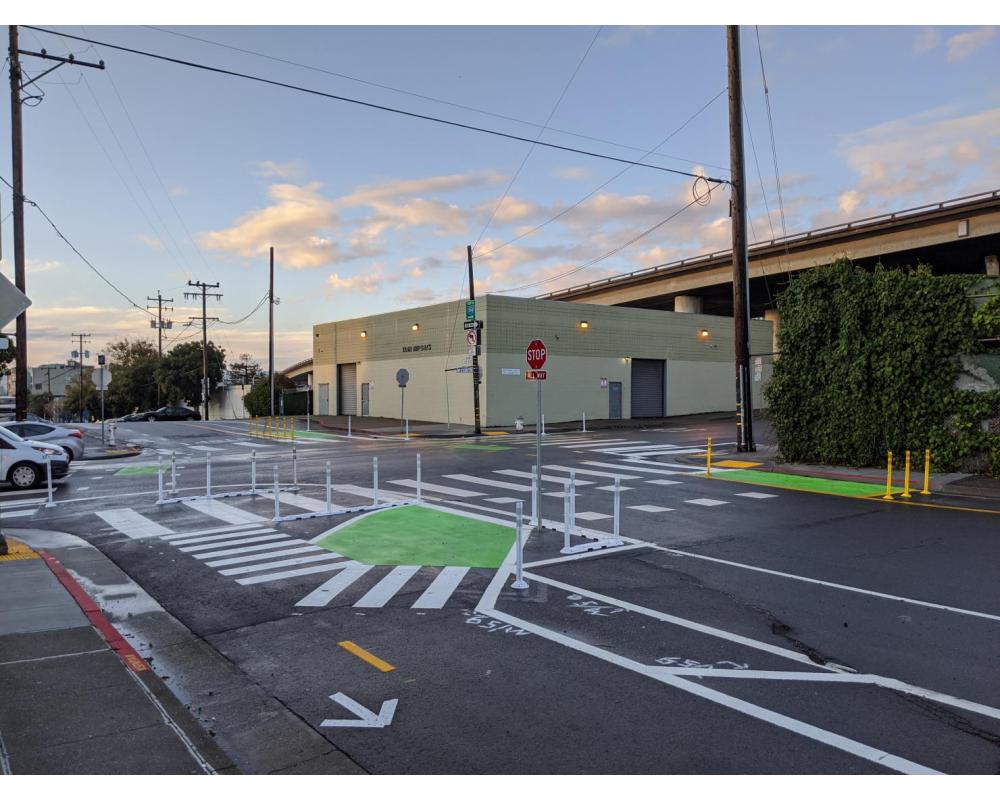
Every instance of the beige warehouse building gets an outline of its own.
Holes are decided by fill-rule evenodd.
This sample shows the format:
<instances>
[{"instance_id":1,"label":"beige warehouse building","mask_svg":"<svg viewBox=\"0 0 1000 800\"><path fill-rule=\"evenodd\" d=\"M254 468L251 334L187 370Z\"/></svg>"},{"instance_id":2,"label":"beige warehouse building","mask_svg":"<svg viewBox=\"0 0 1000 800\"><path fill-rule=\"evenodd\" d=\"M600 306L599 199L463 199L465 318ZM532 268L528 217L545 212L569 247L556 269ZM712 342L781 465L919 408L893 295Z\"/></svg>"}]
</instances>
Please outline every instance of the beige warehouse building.
<instances>
[{"instance_id":1,"label":"beige warehouse building","mask_svg":"<svg viewBox=\"0 0 1000 800\"><path fill-rule=\"evenodd\" d=\"M546 380L543 385L543 412L548 423L587 419L652 418L702 412L735 410L734 330L731 317L488 295L477 300L477 318L482 321L479 362L482 379L480 390L481 418L483 427L510 427L519 416L532 425L536 417L536 386L525 378L527 344L539 338L547 345ZM316 414L343 414L400 418L402 394L395 377L402 368L409 374L402 415L409 419L474 424L473 379L464 323L464 300L313 326L313 407ZM762 389L771 372L772 322L754 319L751 323L751 368L755 408L763 404Z\"/></svg>"}]
</instances>

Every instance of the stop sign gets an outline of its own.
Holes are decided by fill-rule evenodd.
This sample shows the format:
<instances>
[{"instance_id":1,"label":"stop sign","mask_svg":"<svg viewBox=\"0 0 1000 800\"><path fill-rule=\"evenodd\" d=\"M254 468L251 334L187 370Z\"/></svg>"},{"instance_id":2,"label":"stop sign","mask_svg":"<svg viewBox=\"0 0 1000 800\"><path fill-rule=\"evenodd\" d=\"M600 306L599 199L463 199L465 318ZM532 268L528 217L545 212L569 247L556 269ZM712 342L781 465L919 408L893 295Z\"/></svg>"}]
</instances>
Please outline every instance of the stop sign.
<instances>
[{"instance_id":1,"label":"stop sign","mask_svg":"<svg viewBox=\"0 0 1000 800\"><path fill-rule=\"evenodd\" d=\"M544 344L541 340L535 339L530 342L526 351L526 359L529 366L534 370L538 370L542 368L546 361L547 352Z\"/></svg>"}]
</instances>

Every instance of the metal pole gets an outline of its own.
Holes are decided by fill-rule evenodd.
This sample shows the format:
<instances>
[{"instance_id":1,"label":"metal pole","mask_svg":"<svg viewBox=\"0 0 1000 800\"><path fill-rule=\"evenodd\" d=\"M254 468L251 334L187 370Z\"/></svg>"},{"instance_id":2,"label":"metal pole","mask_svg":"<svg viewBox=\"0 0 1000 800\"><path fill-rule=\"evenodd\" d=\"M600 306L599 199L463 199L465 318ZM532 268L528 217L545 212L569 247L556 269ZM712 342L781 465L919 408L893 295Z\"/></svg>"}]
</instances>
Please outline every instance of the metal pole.
<instances>
[{"instance_id":1,"label":"metal pole","mask_svg":"<svg viewBox=\"0 0 1000 800\"><path fill-rule=\"evenodd\" d=\"M176 451L171 451L171 494L175 496L177 492L176 457Z\"/></svg>"},{"instance_id":2,"label":"metal pole","mask_svg":"<svg viewBox=\"0 0 1000 800\"><path fill-rule=\"evenodd\" d=\"M103 367L101 367L100 394L101 392L101 429L102 445L105 445L105 402L104 379Z\"/></svg>"},{"instance_id":3,"label":"metal pole","mask_svg":"<svg viewBox=\"0 0 1000 800\"><path fill-rule=\"evenodd\" d=\"M297 475L297 448L295 443L293 441L292 448L292 473L293 477L292 486L294 488L298 488Z\"/></svg>"},{"instance_id":4,"label":"metal pole","mask_svg":"<svg viewBox=\"0 0 1000 800\"><path fill-rule=\"evenodd\" d=\"M542 388L541 381L536 381L537 408L536 441L535 483L533 495L534 507L533 512L535 519L536 530L541 531L542 523L541 492L540 487L542 471L541 444L543 418L542 413Z\"/></svg>"},{"instance_id":5,"label":"metal pole","mask_svg":"<svg viewBox=\"0 0 1000 800\"><path fill-rule=\"evenodd\" d=\"M613 538L620 541L620 501L621 479L616 475L614 485L613 521Z\"/></svg>"},{"instance_id":6,"label":"metal pole","mask_svg":"<svg viewBox=\"0 0 1000 800\"><path fill-rule=\"evenodd\" d=\"M252 448L251 453L251 490L252 494L256 494L256 450Z\"/></svg>"},{"instance_id":7,"label":"metal pole","mask_svg":"<svg viewBox=\"0 0 1000 800\"><path fill-rule=\"evenodd\" d=\"M163 470L162 455L158 455L157 467L158 489L158 503L162 504L164 500L163 481Z\"/></svg>"},{"instance_id":8,"label":"metal pole","mask_svg":"<svg viewBox=\"0 0 1000 800\"><path fill-rule=\"evenodd\" d=\"M422 481L421 458L421 454L418 452L416 459L416 483L417 501L418 503L422 502Z\"/></svg>"},{"instance_id":9,"label":"metal pole","mask_svg":"<svg viewBox=\"0 0 1000 800\"><path fill-rule=\"evenodd\" d=\"M210 497L212 493L211 488L211 457L210 453L206 453L206 497Z\"/></svg>"},{"instance_id":10,"label":"metal pole","mask_svg":"<svg viewBox=\"0 0 1000 800\"><path fill-rule=\"evenodd\" d=\"M378 504L378 456L373 457L373 506Z\"/></svg>"},{"instance_id":11,"label":"metal pole","mask_svg":"<svg viewBox=\"0 0 1000 800\"><path fill-rule=\"evenodd\" d=\"M327 514L331 513L332 509L332 488L331 463L328 459L325 464L325 483L326 495L325 493L326 511Z\"/></svg>"},{"instance_id":12,"label":"metal pole","mask_svg":"<svg viewBox=\"0 0 1000 800\"><path fill-rule=\"evenodd\" d=\"M473 374L474 425L474 431L477 436L482 434L481 424L479 359L478 355L479 345L479 332L476 328L476 349L473 354L472 360ZM469 278L469 297L474 303L475 297L472 246L467 246L467 251Z\"/></svg>"},{"instance_id":13,"label":"metal pole","mask_svg":"<svg viewBox=\"0 0 1000 800\"><path fill-rule=\"evenodd\" d=\"M278 468L276 464L273 468L273 484L274 506L274 520L278 519L280 516L280 497L278 475Z\"/></svg>"},{"instance_id":14,"label":"metal pole","mask_svg":"<svg viewBox=\"0 0 1000 800\"><path fill-rule=\"evenodd\" d=\"M529 587L523 576L523 534L522 530L523 502L519 500L516 504L516 541L515 545L516 549L516 578L511 588L520 589L525 589Z\"/></svg>"},{"instance_id":15,"label":"metal pole","mask_svg":"<svg viewBox=\"0 0 1000 800\"><path fill-rule=\"evenodd\" d=\"M46 507L48 508L55 507L55 503L53 499L53 488L51 468L51 457L46 454L45 464L46 462L47 484L47 498Z\"/></svg>"},{"instance_id":16,"label":"metal pole","mask_svg":"<svg viewBox=\"0 0 1000 800\"><path fill-rule=\"evenodd\" d=\"M21 291L26 293L24 219L21 81L21 71L19 58L18 29L17 25L9 25L9 34L11 129L12 169L12 215L14 246L15 285ZM28 401L27 334L26 311L16 317L15 416L18 421L26 419Z\"/></svg>"}]
</instances>

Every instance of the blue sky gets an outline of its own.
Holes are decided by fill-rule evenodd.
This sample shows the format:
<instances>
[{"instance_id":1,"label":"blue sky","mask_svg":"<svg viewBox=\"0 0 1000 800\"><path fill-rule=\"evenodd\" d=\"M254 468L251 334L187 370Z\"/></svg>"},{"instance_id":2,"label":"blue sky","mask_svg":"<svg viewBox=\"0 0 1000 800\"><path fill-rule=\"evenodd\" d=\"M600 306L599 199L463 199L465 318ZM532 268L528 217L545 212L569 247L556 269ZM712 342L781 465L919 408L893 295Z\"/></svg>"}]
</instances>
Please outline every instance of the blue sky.
<instances>
[{"instance_id":1,"label":"blue sky","mask_svg":"<svg viewBox=\"0 0 1000 800\"><path fill-rule=\"evenodd\" d=\"M727 197L723 190L594 266L559 278L643 233L691 201L692 179L640 167L632 168L559 219L505 247L493 249L551 219L623 169L621 164L535 147L486 230L482 232L530 145L388 114L23 30L21 47L107 61L106 72L64 66L42 81L43 102L25 110L25 191L104 274L140 305L158 290L175 299L173 336L191 333L178 325L198 311L182 297L189 278L219 283L225 298L210 313L232 322L252 310L267 289L267 246L276 247L278 365L309 356L312 324L455 298L462 292L466 245L476 242L478 293L548 281L517 293L533 294L729 246ZM535 138L551 113L545 140L628 158L641 156L726 88L724 27L260 27L117 27L49 26L62 31ZM992 28L854 27L761 27L760 39L769 88L788 233L1000 187L1000 32ZM96 350L121 335L150 336L148 318L102 284L30 207L26 212L30 364L66 358L72 332L92 331ZM781 232L755 29L742 28L746 111L762 179L747 138L751 215L756 240ZM724 93L649 159L649 163L727 178L727 105ZM233 354L246 350L266 360L266 306L240 326L214 325L210 336ZM533 123L516 122L181 37L178 32ZM3 221L3 271L12 278L12 228ZM1 148L9 153L9 106L0 111ZM0 218L12 208L5 186ZM41 63L27 59L24 66L35 76ZM0 174L11 178L6 156Z\"/></svg>"}]
</instances>

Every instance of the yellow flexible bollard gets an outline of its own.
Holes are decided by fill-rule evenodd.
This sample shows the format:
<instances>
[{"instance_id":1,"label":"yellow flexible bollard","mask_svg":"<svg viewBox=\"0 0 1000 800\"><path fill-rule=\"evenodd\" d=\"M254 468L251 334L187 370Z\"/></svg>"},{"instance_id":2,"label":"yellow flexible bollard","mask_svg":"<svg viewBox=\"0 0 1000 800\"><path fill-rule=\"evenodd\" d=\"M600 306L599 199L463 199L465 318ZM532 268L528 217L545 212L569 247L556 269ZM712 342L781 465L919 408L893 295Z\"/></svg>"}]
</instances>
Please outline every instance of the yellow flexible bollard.
<instances>
[{"instance_id":1,"label":"yellow flexible bollard","mask_svg":"<svg viewBox=\"0 0 1000 800\"><path fill-rule=\"evenodd\" d=\"M264 435L269 438L273 433L273 425L271 417L265 417L265 430Z\"/></svg>"},{"instance_id":2,"label":"yellow flexible bollard","mask_svg":"<svg viewBox=\"0 0 1000 800\"><path fill-rule=\"evenodd\" d=\"M708 437L707 441L706 460L706 477L711 479L711 462L712 442L712 438Z\"/></svg>"},{"instance_id":3,"label":"yellow flexible bollard","mask_svg":"<svg viewBox=\"0 0 1000 800\"><path fill-rule=\"evenodd\" d=\"M904 488L901 497L908 499L912 496L909 490L911 459L911 454L909 450L907 450L905 456L904 481Z\"/></svg>"},{"instance_id":4,"label":"yellow flexible bollard","mask_svg":"<svg viewBox=\"0 0 1000 800\"><path fill-rule=\"evenodd\" d=\"M293 416L291 419L291 438L294 443L296 436L296 430L295 419Z\"/></svg>"},{"instance_id":5,"label":"yellow flexible bollard","mask_svg":"<svg viewBox=\"0 0 1000 800\"><path fill-rule=\"evenodd\" d=\"M882 499L887 500L893 500L891 483L892 477L892 473L893 455L891 450L888 451L887 466L886 493Z\"/></svg>"},{"instance_id":6,"label":"yellow flexible bollard","mask_svg":"<svg viewBox=\"0 0 1000 800\"><path fill-rule=\"evenodd\" d=\"M920 493L923 495L931 495L929 488L930 466L931 462L931 452L929 448L925 451L924 482L923 489Z\"/></svg>"}]
</instances>

